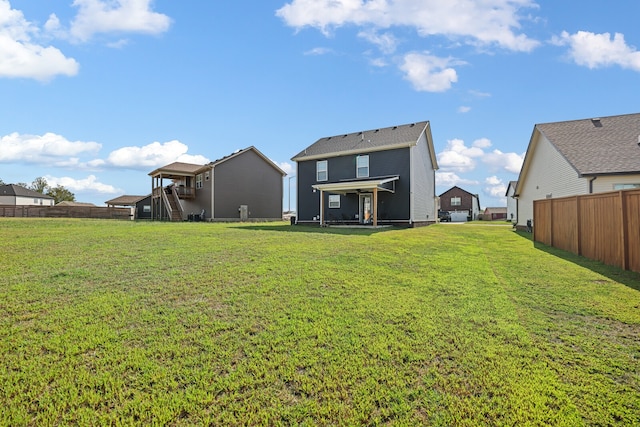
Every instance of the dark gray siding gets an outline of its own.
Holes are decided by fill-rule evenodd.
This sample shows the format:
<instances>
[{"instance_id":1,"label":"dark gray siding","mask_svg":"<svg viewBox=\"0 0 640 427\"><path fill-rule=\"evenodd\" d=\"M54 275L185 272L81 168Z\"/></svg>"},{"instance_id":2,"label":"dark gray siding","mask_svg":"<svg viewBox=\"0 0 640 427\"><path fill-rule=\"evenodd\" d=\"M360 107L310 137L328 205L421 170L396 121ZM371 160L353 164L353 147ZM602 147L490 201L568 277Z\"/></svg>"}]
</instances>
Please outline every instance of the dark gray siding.
<instances>
[{"instance_id":1,"label":"dark gray siding","mask_svg":"<svg viewBox=\"0 0 640 427\"><path fill-rule=\"evenodd\" d=\"M144 211L144 207L145 205L151 207L151 195L149 195L149 196L137 202L135 206L136 212L136 216L135 214L136 219L151 219L151 211L146 212Z\"/></svg>"},{"instance_id":2,"label":"dark gray siding","mask_svg":"<svg viewBox=\"0 0 640 427\"><path fill-rule=\"evenodd\" d=\"M248 205L249 219L282 219L283 187L282 174L254 151L249 150L220 164L216 165L213 173L214 197L214 219L240 219L239 209L240 205Z\"/></svg>"},{"instance_id":3,"label":"dark gray siding","mask_svg":"<svg viewBox=\"0 0 640 427\"><path fill-rule=\"evenodd\" d=\"M399 180L395 182L395 193L378 192L378 218L382 221L408 221L410 217L410 148L405 148L368 153L361 153L369 155L369 178L384 176L399 175ZM319 184L316 180L316 160L298 162L298 203L297 220L305 222L319 216L319 192L313 192L312 185ZM328 180L320 183L331 183L355 179L356 173L356 154L352 155L322 159L328 161ZM340 197L341 204L339 209L328 209L328 194L325 193L325 217L327 221L338 220L355 220L355 216L359 213L359 198L357 194L348 194Z\"/></svg>"}]
</instances>

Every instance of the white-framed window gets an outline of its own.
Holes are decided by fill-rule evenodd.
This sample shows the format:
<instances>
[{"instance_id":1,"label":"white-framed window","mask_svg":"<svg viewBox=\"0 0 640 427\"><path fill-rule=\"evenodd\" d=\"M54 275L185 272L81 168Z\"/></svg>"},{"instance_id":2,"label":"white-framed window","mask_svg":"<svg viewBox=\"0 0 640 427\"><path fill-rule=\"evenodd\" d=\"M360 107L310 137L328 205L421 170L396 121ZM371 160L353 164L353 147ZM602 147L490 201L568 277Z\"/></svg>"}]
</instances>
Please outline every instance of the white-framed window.
<instances>
[{"instance_id":1,"label":"white-framed window","mask_svg":"<svg viewBox=\"0 0 640 427\"><path fill-rule=\"evenodd\" d=\"M459 197L452 197L451 200L451 206L461 206L461 198Z\"/></svg>"},{"instance_id":2,"label":"white-framed window","mask_svg":"<svg viewBox=\"0 0 640 427\"><path fill-rule=\"evenodd\" d=\"M204 175L205 179L205 181L209 181L210 176L210 172L208 171L206 171Z\"/></svg>"},{"instance_id":3,"label":"white-framed window","mask_svg":"<svg viewBox=\"0 0 640 427\"><path fill-rule=\"evenodd\" d=\"M340 208L340 195L335 195L331 194L330 196L329 194L329 208Z\"/></svg>"},{"instance_id":4,"label":"white-framed window","mask_svg":"<svg viewBox=\"0 0 640 427\"><path fill-rule=\"evenodd\" d=\"M323 160L321 161L317 161L316 165L316 169L317 181L327 181L328 179L328 164L327 160Z\"/></svg>"},{"instance_id":5,"label":"white-framed window","mask_svg":"<svg viewBox=\"0 0 640 427\"><path fill-rule=\"evenodd\" d=\"M151 211L151 206L149 205L143 205L143 212L146 213L150 213Z\"/></svg>"},{"instance_id":6,"label":"white-framed window","mask_svg":"<svg viewBox=\"0 0 640 427\"><path fill-rule=\"evenodd\" d=\"M640 188L640 184L614 184L613 188L615 189L613 190L618 190L629 189Z\"/></svg>"},{"instance_id":7,"label":"white-framed window","mask_svg":"<svg viewBox=\"0 0 640 427\"><path fill-rule=\"evenodd\" d=\"M356 157L356 177L359 178L365 177L369 177L369 156L367 155L361 155Z\"/></svg>"},{"instance_id":8,"label":"white-framed window","mask_svg":"<svg viewBox=\"0 0 640 427\"><path fill-rule=\"evenodd\" d=\"M199 189L203 187L203 175L201 174L197 174L196 177L196 189Z\"/></svg>"}]
</instances>

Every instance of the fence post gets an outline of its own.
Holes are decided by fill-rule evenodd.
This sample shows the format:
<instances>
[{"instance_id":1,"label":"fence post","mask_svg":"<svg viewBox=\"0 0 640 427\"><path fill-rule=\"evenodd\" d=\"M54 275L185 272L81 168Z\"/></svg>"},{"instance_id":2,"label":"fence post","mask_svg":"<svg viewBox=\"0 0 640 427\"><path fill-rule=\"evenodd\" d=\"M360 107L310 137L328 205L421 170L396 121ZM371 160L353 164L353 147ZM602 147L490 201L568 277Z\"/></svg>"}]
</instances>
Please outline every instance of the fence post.
<instances>
[{"instance_id":1,"label":"fence post","mask_svg":"<svg viewBox=\"0 0 640 427\"><path fill-rule=\"evenodd\" d=\"M579 196L575 196L576 210L576 228L575 232L577 243L576 241L577 254L581 256L582 255L582 251L581 226L581 214L580 207L581 205Z\"/></svg>"},{"instance_id":2,"label":"fence post","mask_svg":"<svg viewBox=\"0 0 640 427\"><path fill-rule=\"evenodd\" d=\"M621 231L622 260L622 267L625 271L629 269L629 251L628 244L629 246L628 236L627 209L627 199L626 195L623 191L619 191L618 195L620 199L621 211Z\"/></svg>"}]
</instances>

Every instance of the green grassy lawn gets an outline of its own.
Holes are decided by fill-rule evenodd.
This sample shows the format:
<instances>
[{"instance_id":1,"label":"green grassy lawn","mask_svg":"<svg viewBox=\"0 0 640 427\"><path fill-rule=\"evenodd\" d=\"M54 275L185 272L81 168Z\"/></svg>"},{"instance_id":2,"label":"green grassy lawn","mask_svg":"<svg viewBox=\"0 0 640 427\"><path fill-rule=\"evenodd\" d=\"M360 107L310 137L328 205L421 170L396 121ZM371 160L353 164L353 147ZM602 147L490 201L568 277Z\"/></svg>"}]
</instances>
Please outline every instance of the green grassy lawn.
<instances>
[{"instance_id":1,"label":"green grassy lawn","mask_svg":"<svg viewBox=\"0 0 640 427\"><path fill-rule=\"evenodd\" d=\"M640 276L533 243L528 234L519 234L506 227L471 225L438 225L415 229L354 230L293 227L285 223L255 224L160 223L71 220L0 219L0 425L431 425L438 426L519 425L640 425Z\"/></svg>"}]
</instances>

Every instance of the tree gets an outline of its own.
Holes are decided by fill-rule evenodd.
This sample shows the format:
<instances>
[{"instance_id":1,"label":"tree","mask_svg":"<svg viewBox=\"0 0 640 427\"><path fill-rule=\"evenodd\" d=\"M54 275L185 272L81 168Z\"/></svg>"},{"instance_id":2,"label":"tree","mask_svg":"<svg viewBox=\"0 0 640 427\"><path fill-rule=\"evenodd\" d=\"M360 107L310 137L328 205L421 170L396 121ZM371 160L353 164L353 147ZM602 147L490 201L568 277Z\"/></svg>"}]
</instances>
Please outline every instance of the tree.
<instances>
[{"instance_id":1,"label":"tree","mask_svg":"<svg viewBox=\"0 0 640 427\"><path fill-rule=\"evenodd\" d=\"M30 189L39 193L44 194L50 189L50 187L44 177L37 177L32 183L30 187Z\"/></svg>"},{"instance_id":2,"label":"tree","mask_svg":"<svg viewBox=\"0 0 640 427\"><path fill-rule=\"evenodd\" d=\"M4 181L0 178L0 185L6 185Z\"/></svg>"},{"instance_id":3,"label":"tree","mask_svg":"<svg viewBox=\"0 0 640 427\"><path fill-rule=\"evenodd\" d=\"M59 185L53 188L49 188L47 194L55 199L55 205L63 201L68 201L75 202L75 195L70 191L63 186Z\"/></svg>"}]
</instances>

